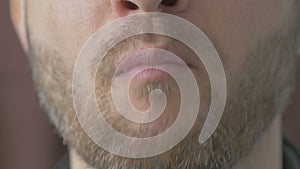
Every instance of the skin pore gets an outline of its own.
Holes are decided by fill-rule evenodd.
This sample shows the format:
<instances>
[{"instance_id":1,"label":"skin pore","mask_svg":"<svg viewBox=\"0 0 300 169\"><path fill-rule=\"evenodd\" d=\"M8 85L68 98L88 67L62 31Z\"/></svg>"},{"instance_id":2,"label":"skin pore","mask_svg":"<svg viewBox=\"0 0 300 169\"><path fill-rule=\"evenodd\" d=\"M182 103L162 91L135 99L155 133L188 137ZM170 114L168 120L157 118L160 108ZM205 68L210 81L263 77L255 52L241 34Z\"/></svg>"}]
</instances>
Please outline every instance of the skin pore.
<instances>
[{"instance_id":1,"label":"skin pore","mask_svg":"<svg viewBox=\"0 0 300 169\"><path fill-rule=\"evenodd\" d=\"M253 165L263 168L262 163L270 164L273 159L278 158L280 146L279 147L280 120L274 120L277 113L281 112L286 103L293 88L296 64L296 39L299 28L299 3L295 0L246 0L238 1L230 0L225 2L197 0L185 0L172 7L162 5L157 1L150 3L146 0L134 1L140 8L136 10L130 10L121 5L118 0L63 0L47 0L41 1L27 0L23 7L13 9L26 14L15 23L17 30L27 30L18 32L27 51L39 97L41 104L48 114L51 121L56 127L71 150L72 158L78 157L85 163L98 168L201 168L209 169L230 168L237 164L238 169ZM72 75L76 58L85 41L99 28L109 22L119 17L133 13L146 12L166 12L187 19L205 32L218 50L226 72L228 87L228 93L225 111L220 125L210 140L201 146L197 141L200 128L205 120L205 115L199 116L196 125L188 136L178 145L167 153L148 159L130 159L118 157L104 151L95 144L84 132L79 124L74 111L71 91ZM99 98L98 106L108 110L103 114L109 118L111 124L135 135L142 136L159 132L165 128L136 125L126 125L115 116L113 107L108 104L112 101L108 98L105 102ZM135 47L134 42L156 46L159 42L164 48L173 50L165 44L171 44L185 50L184 46L175 41L161 37L147 37L125 41L126 49ZM198 68L193 70L199 84L199 90L204 91L203 98L205 104L201 111L205 112L205 105L209 103L210 95L204 92L208 89L207 78L201 79L205 73L200 62ZM105 71L98 70L96 81L96 92L99 97L107 95L107 76L104 76ZM152 126L169 125L164 119L173 119L168 117L175 117L172 109L178 100L174 99L170 104L165 117ZM117 58L113 50L107 58L106 62L110 69L114 68L113 63ZM138 95L147 98L147 94L137 94L138 90L148 84L138 86L132 90L133 98ZM273 145L276 152L268 151L262 151L267 154L258 152L267 145ZM256 162L255 157L259 154L266 158L261 162ZM123 47L115 47L115 51L125 53ZM136 106L147 105L146 101L138 102ZM172 99L176 93L176 89L169 94ZM169 86L169 82L158 82L165 86ZM108 69L106 73L110 74L114 71ZM279 169L280 162L276 165Z\"/></svg>"}]
</instances>

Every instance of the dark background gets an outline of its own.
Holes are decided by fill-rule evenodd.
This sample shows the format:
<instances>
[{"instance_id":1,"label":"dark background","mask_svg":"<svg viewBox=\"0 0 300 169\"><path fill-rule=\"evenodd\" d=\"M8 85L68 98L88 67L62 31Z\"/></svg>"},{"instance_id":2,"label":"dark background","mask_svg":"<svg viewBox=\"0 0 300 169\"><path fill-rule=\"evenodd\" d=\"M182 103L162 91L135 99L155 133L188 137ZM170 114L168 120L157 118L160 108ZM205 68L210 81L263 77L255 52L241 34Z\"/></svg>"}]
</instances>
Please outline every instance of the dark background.
<instances>
[{"instance_id":1,"label":"dark background","mask_svg":"<svg viewBox=\"0 0 300 169\"><path fill-rule=\"evenodd\" d=\"M49 123L44 112L40 110L32 82L29 66L25 54L22 50L11 23L9 15L9 7L8 0L1 0L0 5L0 89L0 168L5 169L48 169L52 168L65 152L67 148L62 145L62 141L58 138L53 127ZM300 115L299 111L300 105L300 71L298 74L298 82L297 93L293 96L295 99L288 108L284 116L284 125L283 129L285 137L300 149Z\"/></svg>"}]
</instances>

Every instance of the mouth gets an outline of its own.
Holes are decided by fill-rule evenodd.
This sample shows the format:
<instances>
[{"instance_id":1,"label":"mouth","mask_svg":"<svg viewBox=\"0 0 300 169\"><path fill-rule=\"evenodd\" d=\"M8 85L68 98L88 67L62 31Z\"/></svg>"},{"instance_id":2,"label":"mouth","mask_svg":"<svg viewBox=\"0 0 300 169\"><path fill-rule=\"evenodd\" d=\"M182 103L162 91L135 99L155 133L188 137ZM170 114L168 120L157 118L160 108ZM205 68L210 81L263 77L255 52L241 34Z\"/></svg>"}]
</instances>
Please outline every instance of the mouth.
<instances>
[{"instance_id":1,"label":"mouth","mask_svg":"<svg viewBox=\"0 0 300 169\"><path fill-rule=\"evenodd\" d=\"M190 69L194 69L197 67L192 63L196 63L189 58L187 53L176 50L170 50L162 48L152 48L148 47L150 48L145 48L133 51L125 56L117 67L115 74L115 78L124 79L122 78L130 79L134 77L135 81L143 83L147 83L155 81L160 81L165 80L172 79L167 70L176 69L174 70L179 71L187 67ZM175 56L178 59L174 59ZM178 61L180 58L181 62Z\"/></svg>"}]
</instances>

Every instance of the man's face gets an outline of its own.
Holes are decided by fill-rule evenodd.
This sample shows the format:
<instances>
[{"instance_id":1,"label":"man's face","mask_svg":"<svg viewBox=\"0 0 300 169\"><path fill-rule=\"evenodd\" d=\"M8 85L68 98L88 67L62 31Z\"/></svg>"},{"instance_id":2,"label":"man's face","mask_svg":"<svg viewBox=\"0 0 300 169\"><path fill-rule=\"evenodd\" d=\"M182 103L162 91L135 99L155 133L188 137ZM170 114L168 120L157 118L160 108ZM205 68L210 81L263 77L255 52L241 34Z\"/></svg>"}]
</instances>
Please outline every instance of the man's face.
<instances>
[{"instance_id":1,"label":"man's face","mask_svg":"<svg viewBox=\"0 0 300 169\"><path fill-rule=\"evenodd\" d=\"M96 167L109 168L202 168L231 168L240 158L248 153L257 139L272 120L273 116L282 110L293 86L293 81L296 64L296 43L299 15L299 3L294 0L248 0L232 1L179 0L175 5L168 5L157 0L135 0L136 7L130 3L117 0L47 0L39 1L27 0L25 5L26 9L26 23L28 32L29 56L38 93L41 103L46 110L51 120L71 148L75 148L82 157L90 164ZM226 73L228 89L227 101L223 117L219 126L213 136L204 144L199 144L197 140L202 126L207 114L200 112L207 112L210 102L210 86L208 76L201 62L187 63L196 77L201 97L201 105L198 118L193 129L187 137L173 149L159 156L146 159L131 159L119 157L104 151L93 142L82 129L75 114L72 97L72 77L76 59L83 45L93 33L106 24L118 18L128 15L145 11L150 12L164 12L184 18L200 28L210 39L219 53ZM141 76L133 80L129 93L132 102L137 109L144 110L149 107L148 97L149 89L160 88L165 92L168 100L164 116L150 124L134 124L123 119L116 111L112 103L110 89L111 78L118 62L129 53L137 49L145 47L154 47L176 52L178 49L192 60L196 60L194 54L183 44L170 38L156 35L141 35L127 39L116 46L108 53L103 62L106 66L103 70L99 69L95 80L98 105L110 124L122 133L137 137L153 136L167 129L175 119L179 108L180 98L178 87L172 78L168 76L163 78L160 74L154 71L145 77Z\"/></svg>"}]
</instances>

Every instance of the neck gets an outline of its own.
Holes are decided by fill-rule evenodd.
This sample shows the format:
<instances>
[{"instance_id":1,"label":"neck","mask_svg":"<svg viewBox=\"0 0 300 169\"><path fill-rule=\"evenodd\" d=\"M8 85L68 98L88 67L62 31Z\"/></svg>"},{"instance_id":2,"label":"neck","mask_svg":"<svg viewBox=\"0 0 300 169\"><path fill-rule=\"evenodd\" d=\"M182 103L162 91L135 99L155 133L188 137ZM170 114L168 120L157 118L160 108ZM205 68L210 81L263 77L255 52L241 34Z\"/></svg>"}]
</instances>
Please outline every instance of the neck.
<instances>
[{"instance_id":1,"label":"neck","mask_svg":"<svg viewBox=\"0 0 300 169\"><path fill-rule=\"evenodd\" d=\"M278 115L270 126L265 132L261 139L257 142L252 151L248 156L240 160L234 169L264 169L268 168L277 169L282 169L282 146L281 148L282 143L281 122L281 117L282 116ZM88 166L84 160L80 157L74 149L71 149L70 154L70 159L71 169L80 169L84 168L88 169L92 169L92 167Z\"/></svg>"},{"instance_id":2,"label":"neck","mask_svg":"<svg viewBox=\"0 0 300 169\"><path fill-rule=\"evenodd\" d=\"M252 151L248 156L240 160L234 169L264 169L268 168L273 169L282 169L282 143L281 122L281 115L278 115L274 120L270 126L265 132L261 139L257 142Z\"/></svg>"},{"instance_id":3,"label":"neck","mask_svg":"<svg viewBox=\"0 0 300 169\"><path fill-rule=\"evenodd\" d=\"M84 160L80 157L76 151L77 150L71 149L70 152L70 169L93 169L92 167L88 166Z\"/></svg>"}]
</instances>

